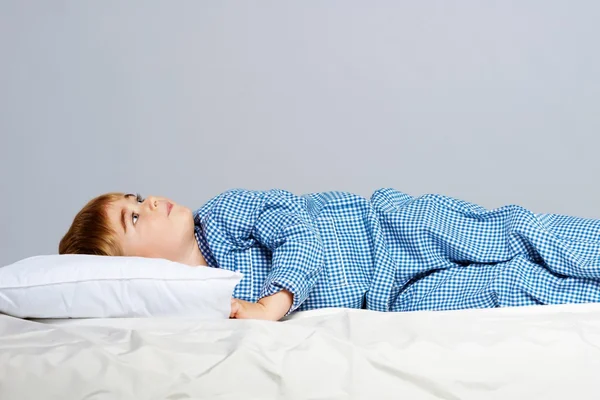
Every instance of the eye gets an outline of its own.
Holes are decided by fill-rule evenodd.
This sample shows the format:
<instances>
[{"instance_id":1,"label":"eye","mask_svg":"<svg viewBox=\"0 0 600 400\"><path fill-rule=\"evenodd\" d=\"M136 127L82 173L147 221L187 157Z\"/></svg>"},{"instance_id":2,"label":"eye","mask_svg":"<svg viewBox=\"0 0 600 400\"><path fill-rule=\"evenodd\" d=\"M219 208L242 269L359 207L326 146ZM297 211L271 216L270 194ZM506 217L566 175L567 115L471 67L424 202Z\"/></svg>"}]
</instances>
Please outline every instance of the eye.
<instances>
[{"instance_id":1,"label":"eye","mask_svg":"<svg viewBox=\"0 0 600 400\"><path fill-rule=\"evenodd\" d=\"M145 199L138 193L136 193L136 200L138 203L142 203Z\"/></svg>"},{"instance_id":2,"label":"eye","mask_svg":"<svg viewBox=\"0 0 600 400\"><path fill-rule=\"evenodd\" d=\"M134 226L139 218L139 215L135 213L133 213L132 216L132 224L133 222Z\"/></svg>"}]
</instances>

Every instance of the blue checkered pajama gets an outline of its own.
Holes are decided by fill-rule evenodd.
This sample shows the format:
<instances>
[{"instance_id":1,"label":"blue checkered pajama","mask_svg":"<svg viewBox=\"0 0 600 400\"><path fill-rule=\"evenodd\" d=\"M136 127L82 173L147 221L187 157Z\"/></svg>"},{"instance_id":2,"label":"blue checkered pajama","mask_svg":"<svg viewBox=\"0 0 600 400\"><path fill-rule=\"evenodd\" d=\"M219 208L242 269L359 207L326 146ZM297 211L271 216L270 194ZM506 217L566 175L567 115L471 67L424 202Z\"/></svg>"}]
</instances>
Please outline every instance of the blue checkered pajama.
<instances>
[{"instance_id":1,"label":"blue checkered pajama","mask_svg":"<svg viewBox=\"0 0 600 400\"><path fill-rule=\"evenodd\" d=\"M438 310L600 301L600 220L553 214L536 214L515 204L489 210L472 203L439 194L428 194L415 197L391 188L377 189L369 200L348 192L323 192L298 196L281 189L262 191L234 189L214 197L194 213L198 244L209 266L242 272L244 277L234 292L234 297L254 301L285 288L295 294L291 311L330 307L362 307L382 311Z\"/></svg>"}]
</instances>

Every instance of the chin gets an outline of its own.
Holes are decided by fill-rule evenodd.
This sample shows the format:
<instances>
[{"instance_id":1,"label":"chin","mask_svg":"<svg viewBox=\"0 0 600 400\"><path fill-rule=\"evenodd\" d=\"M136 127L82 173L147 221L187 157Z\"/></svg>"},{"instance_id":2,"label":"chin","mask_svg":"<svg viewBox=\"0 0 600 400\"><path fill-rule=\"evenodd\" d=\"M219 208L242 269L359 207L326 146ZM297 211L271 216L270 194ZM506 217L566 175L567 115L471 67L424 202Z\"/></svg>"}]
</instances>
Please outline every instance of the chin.
<instances>
[{"instance_id":1,"label":"chin","mask_svg":"<svg viewBox=\"0 0 600 400\"><path fill-rule=\"evenodd\" d=\"M180 214L181 217L185 219L191 219L193 225L193 214L192 210L187 207L181 206L176 207L178 208L177 213ZM175 208L172 209L175 210Z\"/></svg>"},{"instance_id":2,"label":"chin","mask_svg":"<svg viewBox=\"0 0 600 400\"><path fill-rule=\"evenodd\" d=\"M186 207L182 207L182 209L177 211L177 224L183 228L187 232L194 232L194 225L195 225L193 217L193 213L190 209Z\"/></svg>"},{"instance_id":3,"label":"chin","mask_svg":"<svg viewBox=\"0 0 600 400\"><path fill-rule=\"evenodd\" d=\"M171 215L175 214L173 213L182 214L187 214L192 215L192 210L189 208L185 206L172 202L171 202L173 205L172 212L171 210Z\"/></svg>"}]
</instances>

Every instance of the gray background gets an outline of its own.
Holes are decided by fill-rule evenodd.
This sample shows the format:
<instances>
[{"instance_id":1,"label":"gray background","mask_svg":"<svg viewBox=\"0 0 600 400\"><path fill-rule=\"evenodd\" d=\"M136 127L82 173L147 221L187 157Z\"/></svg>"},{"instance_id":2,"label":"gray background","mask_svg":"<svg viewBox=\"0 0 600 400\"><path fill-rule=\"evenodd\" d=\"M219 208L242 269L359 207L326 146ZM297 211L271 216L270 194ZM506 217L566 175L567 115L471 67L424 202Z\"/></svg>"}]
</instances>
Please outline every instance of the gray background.
<instances>
[{"instance_id":1,"label":"gray background","mask_svg":"<svg viewBox=\"0 0 600 400\"><path fill-rule=\"evenodd\" d=\"M282 188L298 193L341 189L368 196L378 187L394 187L411 194L442 193L494 208L514 202L536 211L600 218L600 190L597 177L600 118L600 51L600 3L593 1L272 1L250 2L216 1L7 1L0 1L0 158L1 190L0 265L33 255L53 253L75 214L90 198L107 191L136 191L167 196L193 209L228 187L255 189Z\"/></svg>"}]
</instances>

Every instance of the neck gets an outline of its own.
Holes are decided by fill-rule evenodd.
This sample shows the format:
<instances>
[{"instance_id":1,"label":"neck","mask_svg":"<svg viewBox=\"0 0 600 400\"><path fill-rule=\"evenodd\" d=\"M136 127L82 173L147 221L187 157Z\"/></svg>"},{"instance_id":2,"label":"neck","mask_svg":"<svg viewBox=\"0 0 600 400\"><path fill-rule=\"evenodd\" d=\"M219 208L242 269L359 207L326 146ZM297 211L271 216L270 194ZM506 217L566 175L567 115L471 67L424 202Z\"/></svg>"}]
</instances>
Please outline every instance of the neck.
<instances>
[{"instance_id":1,"label":"neck","mask_svg":"<svg viewBox=\"0 0 600 400\"><path fill-rule=\"evenodd\" d=\"M195 235L192 235L192 239L188 248L189 249L187 253L183 258L182 263L192 266L207 266L207 263L202 254L200 250L196 240Z\"/></svg>"}]
</instances>

